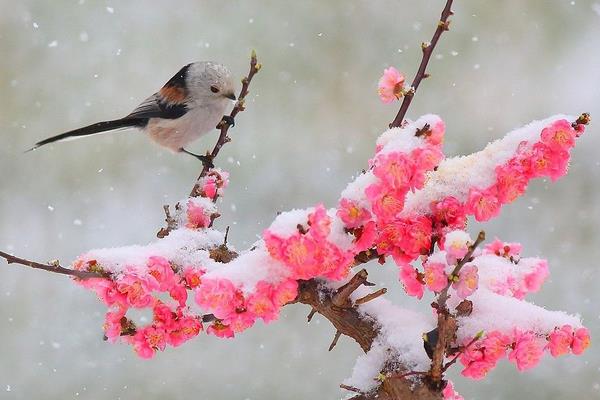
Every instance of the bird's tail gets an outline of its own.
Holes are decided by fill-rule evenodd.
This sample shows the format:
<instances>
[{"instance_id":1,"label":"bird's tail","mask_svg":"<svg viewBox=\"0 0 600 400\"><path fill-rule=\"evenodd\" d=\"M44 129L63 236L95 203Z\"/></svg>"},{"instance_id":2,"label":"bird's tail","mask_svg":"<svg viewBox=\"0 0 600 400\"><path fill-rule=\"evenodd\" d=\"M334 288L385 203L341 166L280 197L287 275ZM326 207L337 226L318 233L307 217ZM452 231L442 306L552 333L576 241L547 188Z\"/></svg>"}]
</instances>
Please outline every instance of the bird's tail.
<instances>
[{"instance_id":1,"label":"bird's tail","mask_svg":"<svg viewBox=\"0 0 600 400\"><path fill-rule=\"evenodd\" d=\"M144 126L148 119L134 118L122 118L122 119L98 122L81 128L70 131L48 138L36 143L34 146L26 151L27 152L34 150L44 145L55 142L71 140L83 137L106 132L121 128L134 127L140 127Z\"/></svg>"}]
</instances>

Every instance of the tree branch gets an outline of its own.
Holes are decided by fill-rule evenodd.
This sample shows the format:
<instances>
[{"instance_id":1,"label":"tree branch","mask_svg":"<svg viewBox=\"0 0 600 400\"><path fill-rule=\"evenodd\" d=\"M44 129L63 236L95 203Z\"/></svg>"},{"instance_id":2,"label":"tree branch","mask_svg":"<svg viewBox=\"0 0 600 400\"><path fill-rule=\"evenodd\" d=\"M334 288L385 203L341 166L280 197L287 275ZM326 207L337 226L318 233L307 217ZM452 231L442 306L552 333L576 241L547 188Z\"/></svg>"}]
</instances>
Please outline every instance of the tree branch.
<instances>
[{"instance_id":1,"label":"tree branch","mask_svg":"<svg viewBox=\"0 0 600 400\"><path fill-rule=\"evenodd\" d=\"M110 274L106 272L96 271L84 271L71 269L62 267L58 262L53 262L46 264L37 262L14 256L4 252L0 251L0 257L5 258L8 264L16 263L36 269L44 270L49 272L72 276L79 279L102 278L109 278Z\"/></svg>"},{"instance_id":2,"label":"tree branch","mask_svg":"<svg viewBox=\"0 0 600 400\"><path fill-rule=\"evenodd\" d=\"M423 53L422 60L409 91L404 97L402 104L395 118L389 126L391 128L401 126L413 98L421 82L424 78L429 76L426 72L427 66L436 45L443 32L449 30L450 21L448 19L453 13L451 10L453 0L447 0L446 4L443 10L435 32L430 42L421 44Z\"/></svg>"},{"instance_id":3,"label":"tree branch","mask_svg":"<svg viewBox=\"0 0 600 400\"><path fill-rule=\"evenodd\" d=\"M475 250L485 239L485 232L481 231L474 243L470 246L468 251L463 258L459 261L450 275L448 284L440 293L438 297L437 302L432 305L437 309L438 322L437 326L438 334L438 339L435 344L429 376L431 382L435 388L441 388L443 374L445 370L444 367L444 361L446 353L448 341L453 337L457 329L455 317L449 313L446 305L448 297L448 291L451 284L450 280L457 276L464 265L472 260L472 257Z\"/></svg>"}]
</instances>

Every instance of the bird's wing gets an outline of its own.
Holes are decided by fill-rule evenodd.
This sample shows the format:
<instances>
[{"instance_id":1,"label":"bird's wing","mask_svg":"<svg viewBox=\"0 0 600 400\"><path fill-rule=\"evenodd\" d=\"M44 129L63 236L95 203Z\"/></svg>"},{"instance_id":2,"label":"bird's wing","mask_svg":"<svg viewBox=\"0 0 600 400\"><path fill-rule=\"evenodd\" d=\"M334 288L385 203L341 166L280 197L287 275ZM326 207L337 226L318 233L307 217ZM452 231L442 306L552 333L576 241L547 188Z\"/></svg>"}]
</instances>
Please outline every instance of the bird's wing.
<instances>
[{"instance_id":1,"label":"bird's wing","mask_svg":"<svg viewBox=\"0 0 600 400\"><path fill-rule=\"evenodd\" d=\"M154 118L175 119L180 117L185 114L188 110L186 103L188 98L188 91L185 83L188 70L191 64L188 64L179 71L156 93L149 97L145 100L125 118L129 119L140 118Z\"/></svg>"},{"instance_id":2,"label":"bird's wing","mask_svg":"<svg viewBox=\"0 0 600 400\"><path fill-rule=\"evenodd\" d=\"M175 119L184 115L188 110L185 101L179 102L167 102L160 93L156 93L146 99L128 115L124 119L152 118Z\"/></svg>"}]
</instances>

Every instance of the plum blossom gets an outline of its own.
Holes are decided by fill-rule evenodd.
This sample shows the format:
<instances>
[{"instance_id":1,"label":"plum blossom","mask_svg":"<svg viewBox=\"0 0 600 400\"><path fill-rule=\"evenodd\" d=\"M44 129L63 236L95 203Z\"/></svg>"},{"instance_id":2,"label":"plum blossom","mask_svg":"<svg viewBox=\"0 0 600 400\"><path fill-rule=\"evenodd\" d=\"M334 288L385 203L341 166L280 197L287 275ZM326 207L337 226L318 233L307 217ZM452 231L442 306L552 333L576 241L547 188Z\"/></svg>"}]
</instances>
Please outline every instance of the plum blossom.
<instances>
[{"instance_id":1,"label":"plum blossom","mask_svg":"<svg viewBox=\"0 0 600 400\"><path fill-rule=\"evenodd\" d=\"M378 88L379 86L379 95L382 102L387 103L391 103L393 100L401 98L404 94L404 86L405 78L403 74L393 67L390 67L385 69L383 74L379 81Z\"/></svg>"},{"instance_id":2,"label":"plum blossom","mask_svg":"<svg viewBox=\"0 0 600 400\"><path fill-rule=\"evenodd\" d=\"M477 266L470 264L466 265L460 270L458 278L454 283L453 281L452 287L456 290L458 297L463 299L471 295L477 290L478 286L478 270Z\"/></svg>"}]
</instances>

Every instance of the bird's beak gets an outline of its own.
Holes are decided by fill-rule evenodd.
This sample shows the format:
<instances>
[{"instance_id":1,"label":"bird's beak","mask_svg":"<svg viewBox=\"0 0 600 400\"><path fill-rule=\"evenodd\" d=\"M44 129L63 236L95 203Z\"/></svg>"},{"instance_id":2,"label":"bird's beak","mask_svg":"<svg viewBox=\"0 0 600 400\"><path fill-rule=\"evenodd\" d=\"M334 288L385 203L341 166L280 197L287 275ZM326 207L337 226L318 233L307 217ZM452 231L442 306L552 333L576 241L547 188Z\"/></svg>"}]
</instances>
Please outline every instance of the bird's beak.
<instances>
[{"instance_id":1,"label":"bird's beak","mask_svg":"<svg viewBox=\"0 0 600 400\"><path fill-rule=\"evenodd\" d=\"M236 99L236 97L234 93L232 93L234 92L230 93L223 95L227 98L235 101Z\"/></svg>"}]
</instances>

